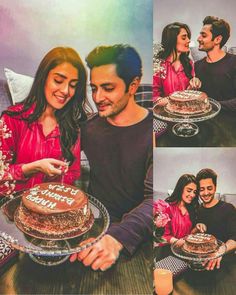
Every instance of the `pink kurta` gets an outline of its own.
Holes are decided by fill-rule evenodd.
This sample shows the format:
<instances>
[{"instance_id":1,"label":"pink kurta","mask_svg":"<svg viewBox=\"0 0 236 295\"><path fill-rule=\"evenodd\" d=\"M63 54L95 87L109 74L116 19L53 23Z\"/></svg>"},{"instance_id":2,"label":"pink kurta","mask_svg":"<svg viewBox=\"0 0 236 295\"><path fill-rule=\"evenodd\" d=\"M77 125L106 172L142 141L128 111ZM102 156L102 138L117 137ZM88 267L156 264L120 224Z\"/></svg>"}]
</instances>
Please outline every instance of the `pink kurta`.
<instances>
[{"instance_id":1,"label":"pink kurta","mask_svg":"<svg viewBox=\"0 0 236 295\"><path fill-rule=\"evenodd\" d=\"M60 143L60 132L58 124L53 131L45 137L42 126L37 120L28 126L27 122L17 117L11 117L5 114L4 114L0 120L0 196L9 194L15 191L19 191L33 186L39 183L53 181L61 181L62 176L59 176L51 178L40 172L35 174L30 177L25 177L22 171L22 165L27 163L46 158L54 158L59 160L63 160ZM63 181L68 184L72 184L80 175L80 137L79 137L73 148L73 152L75 159L73 163L63 177ZM20 110L23 105L18 105L10 108L13 110ZM26 116L33 112L34 106L23 115Z\"/></svg>"},{"instance_id":2,"label":"pink kurta","mask_svg":"<svg viewBox=\"0 0 236 295\"><path fill-rule=\"evenodd\" d=\"M158 97L163 97L167 96L176 91L186 90L189 85L189 79L186 75L183 68L182 63L176 72L175 68L172 65L168 58L167 60L163 60L160 64L160 69L154 74L153 79L153 98L155 102ZM195 76L193 65L192 61L190 61L192 66L192 73L191 71L192 76Z\"/></svg>"},{"instance_id":3,"label":"pink kurta","mask_svg":"<svg viewBox=\"0 0 236 295\"><path fill-rule=\"evenodd\" d=\"M165 231L163 237L165 239L166 239L168 243L172 237L177 238L177 239L182 238L187 235L190 234L192 227L192 223L190 219L189 213L187 211L184 216L177 205L178 204L170 204L170 206L166 209L166 213L170 216L170 220L165 227Z\"/></svg>"}]
</instances>

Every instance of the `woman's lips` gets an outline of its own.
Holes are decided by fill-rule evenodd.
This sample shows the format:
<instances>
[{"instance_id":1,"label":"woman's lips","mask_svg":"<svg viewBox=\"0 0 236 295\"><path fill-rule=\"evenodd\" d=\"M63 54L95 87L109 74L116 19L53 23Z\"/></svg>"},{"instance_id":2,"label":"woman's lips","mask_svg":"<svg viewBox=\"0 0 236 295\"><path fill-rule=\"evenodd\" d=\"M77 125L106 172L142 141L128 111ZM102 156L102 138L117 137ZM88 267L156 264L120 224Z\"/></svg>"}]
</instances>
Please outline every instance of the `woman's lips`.
<instances>
[{"instance_id":1,"label":"woman's lips","mask_svg":"<svg viewBox=\"0 0 236 295\"><path fill-rule=\"evenodd\" d=\"M60 104L64 104L65 103L67 98L66 97L56 96L55 96L57 100Z\"/></svg>"}]
</instances>

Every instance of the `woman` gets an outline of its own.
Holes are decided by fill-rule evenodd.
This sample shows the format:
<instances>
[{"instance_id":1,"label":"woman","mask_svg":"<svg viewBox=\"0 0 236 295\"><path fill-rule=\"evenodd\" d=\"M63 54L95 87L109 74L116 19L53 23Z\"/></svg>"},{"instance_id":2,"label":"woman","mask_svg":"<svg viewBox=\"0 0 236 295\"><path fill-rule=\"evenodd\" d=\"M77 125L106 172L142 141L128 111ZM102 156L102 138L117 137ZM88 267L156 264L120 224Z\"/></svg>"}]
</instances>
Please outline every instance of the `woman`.
<instances>
[{"instance_id":1,"label":"woman","mask_svg":"<svg viewBox=\"0 0 236 295\"><path fill-rule=\"evenodd\" d=\"M161 42L162 48L155 57L157 59L154 63L153 90L153 99L160 104L165 104L166 100L161 99L161 97L165 97L174 92L175 91L190 89L196 89L200 87L201 83L199 79L194 77L195 76L193 64L189 57L189 46L190 42L191 34L189 27L185 24L176 22L170 24L165 27L162 33L162 40Z\"/></svg>"},{"instance_id":2,"label":"woman","mask_svg":"<svg viewBox=\"0 0 236 295\"><path fill-rule=\"evenodd\" d=\"M36 184L49 181L60 181L70 184L80 176L80 147L79 126L80 122L86 120L86 115L83 108L86 96L86 84L87 76L85 68L78 53L73 48L57 47L48 52L41 62L36 73L32 87L29 94L23 102L4 111L0 120L0 161L2 161L2 167L0 171L0 194L5 195L31 187Z\"/></svg>"},{"instance_id":3,"label":"woman","mask_svg":"<svg viewBox=\"0 0 236 295\"><path fill-rule=\"evenodd\" d=\"M197 185L195 176L190 174L183 174L179 179L171 196L166 199L170 206L166 210L166 212L169 216L170 220L165 227L165 231L163 237L168 243L172 244L177 240L191 233L191 231L195 225L196 213L198 206L198 201L196 197Z\"/></svg>"}]
</instances>

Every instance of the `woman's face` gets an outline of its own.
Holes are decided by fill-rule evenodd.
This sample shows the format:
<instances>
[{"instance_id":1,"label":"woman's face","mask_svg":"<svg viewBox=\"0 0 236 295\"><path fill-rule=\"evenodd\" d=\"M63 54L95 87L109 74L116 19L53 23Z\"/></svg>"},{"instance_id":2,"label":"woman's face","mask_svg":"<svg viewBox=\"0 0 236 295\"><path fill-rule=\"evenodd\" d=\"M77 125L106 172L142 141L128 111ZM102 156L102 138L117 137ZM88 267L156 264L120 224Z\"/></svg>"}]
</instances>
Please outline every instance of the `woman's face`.
<instances>
[{"instance_id":1,"label":"woman's face","mask_svg":"<svg viewBox=\"0 0 236 295\"><path fill-rule=\"evenodd\" d=\"M71 99L74 95L78 82L78 70L72 65L70 63L64 62L49 71L48 76L46 80L45 87L45 96L49 107L55 110L62 109Z\"/></svg>"},{"instance_id":2,"label":"woman's face","mask_svg":"<svg viewBox=\"0 0 236 295\"><path fill-rule=\"evenodd\" d=\"M182 201L184 201L184 203L189 204L193 201L192 200L196 197L196 191L197 187L195 183L190 183L186 185L183 190L182 197Z\"/></svg>"},{"instance_id":3,"label":"woman's face","mask_svg":"<svg viewBox=\"0 0 236 295\"><path fill-rule=\"evenodd\" d=\"M186 30L187 29L181 28L179 34L177 35L177 39L176 48L177 52L182 53L189 52L189 48L190 40L188 36L188 34Z\"/></svg>"}]
</instances>

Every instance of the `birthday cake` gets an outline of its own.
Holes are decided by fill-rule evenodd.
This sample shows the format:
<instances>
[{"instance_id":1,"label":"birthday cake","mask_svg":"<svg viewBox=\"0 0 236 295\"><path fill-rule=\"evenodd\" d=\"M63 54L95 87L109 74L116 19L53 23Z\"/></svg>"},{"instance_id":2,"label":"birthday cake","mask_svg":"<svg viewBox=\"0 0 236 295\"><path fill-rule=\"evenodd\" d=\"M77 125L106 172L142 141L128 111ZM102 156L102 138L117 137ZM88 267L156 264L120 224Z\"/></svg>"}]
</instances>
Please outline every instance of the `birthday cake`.
<instances>
[{"instance_id":1,"label":"birthday cake","mask_svg":"<svg viewBox=\"0 0 236 295\"><path fill-rule=\"evenodd\" d=\"M209 100L209 99L206 93L200 91L190 90L186 90L182 91L177 91L171 94L168 98L168 102L166 106L165 107L166 111L171 113L183 115L191 115L210 112L209 111L211 110L211 106Z\"/></svg>"},{"instance_id":2,"label":"birthday cake","mask_svg":"<svg viewBox=\"0 0 236 295\"><path fill-rule=\"evenodd\" d=\"M217 250L218 246L216 238L213 235L209 234L202 233L198 233L196 234L192 234L187 236L183 245L183 250L192 253L201 254L205 254L209 253L214 252Z\"/></svg>"},{"instance_id":3,"label":"birthday cake","mask_svg":"<svg viewBox=\"0 0 236 295\"><path fill-rule=\"evenodd\" d=\"M21 203L15 214L15 223L23 232L36 237L52 239L71 238L79 235L87 231L93 225L94 218L89 206L88 198L84 192L77 188L69 185L57 183L42 183L23 193Z\"/></svg>"}]
</instances>

